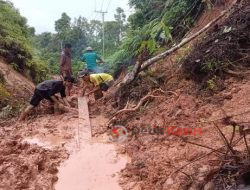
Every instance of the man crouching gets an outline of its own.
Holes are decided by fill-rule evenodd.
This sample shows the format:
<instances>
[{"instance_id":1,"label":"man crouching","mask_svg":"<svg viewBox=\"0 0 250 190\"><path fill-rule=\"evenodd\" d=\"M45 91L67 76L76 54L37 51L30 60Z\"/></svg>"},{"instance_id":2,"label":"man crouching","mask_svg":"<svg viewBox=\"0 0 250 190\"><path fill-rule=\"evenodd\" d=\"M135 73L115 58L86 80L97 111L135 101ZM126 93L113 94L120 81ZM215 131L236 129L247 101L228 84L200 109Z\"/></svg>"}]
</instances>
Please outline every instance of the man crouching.
<instances>
[{"instance_id":1,"label":"man crouching","mask_svg":"<svg viewBox=\"0 0 250 190\"><path fill-rule=\"evenodd\" d=\"M21 114L18 121L23 121L26 117L31 111L34 107L38 106L41 101L41 100L45 99L50 101L54 106L54 110L63 109L65 106L69 108L71 107L68 101L67 101L65 92L66 88L71 88L74 82L75 81L73 77L67 76L63 80L65 81L57 80L47 80L37 85L35 89L34 93L31 99L30 104ZM56 98L55 94L58 94L56 93L60 93L62 99L62 103Z\"/></svg>"},{"instance_id":2,"label":"man crouching","mask_svg":"<svg viewBox=\"0 0 250 190\"><path fill-rule=\"evenodd\" d=\"M95 100L97 100L103 97L103 91L107 91L114 83L114 80L112 76L108 74L104 73L93 74L89 74L89 72L85 70L83 71L81 71L78 75L78 77L82 79L83 84L85 84L85 88L83 90L83 95L85 92L86 88L89 88L90 91L86 94L84 95L88 96L93 93L95 97Z\"/></svg>"}]
</instances>

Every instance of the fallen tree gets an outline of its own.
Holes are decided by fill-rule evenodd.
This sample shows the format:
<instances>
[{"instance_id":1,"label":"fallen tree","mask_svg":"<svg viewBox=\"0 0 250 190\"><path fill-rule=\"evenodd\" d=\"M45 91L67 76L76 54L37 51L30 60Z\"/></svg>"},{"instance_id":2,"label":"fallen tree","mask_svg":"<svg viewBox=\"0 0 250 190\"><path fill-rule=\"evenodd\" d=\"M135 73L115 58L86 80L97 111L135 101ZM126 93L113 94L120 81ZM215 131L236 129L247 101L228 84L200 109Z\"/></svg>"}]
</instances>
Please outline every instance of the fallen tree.
<instances>
[{"instance_id":1,"label":"fallen tree","mask_svg":"<svg viewBox=\"0 0 250 190\"><path fill-rule=\"evenodd\" d=\"M118 115L124 114L126 113L135 112L140 109L140 108L143 104L147 100L151 98L161 98L165 97L166 93L169 93L175 95L177 98L178 96L178 94L174 92L170 91L164 91L161 89L157 89L153 91L148 93L148 94L141 99L137 105L132 107L133 108L129 108L129 99L125 107L122 109L116 112L112 117L107 123L106 126L110 126L109 125L112 121L116 120ZM162 94L165 94L161 96L155 95L153 95L157 92L158 92Z\"/></svg>"},{"instance_id":2,"label":"fallen tree","mask_svg":"<svg viewBox=\"0 0 250 190\"><path fill-rule=\"evenodd\" d=\"M164 52L157 55L156 56L149 59L143 63L137 62L132 71L125 76L121 83L118 84L117 89L115 93L119 92L120 89L125 86L129 84L136 78L139 73L147 68L151 65L164 58L173 53L191 41L200 35L205 32L218 21L226 15L232 8L235 4L241 2L237 0L235 0L229 8L221 13L218 17L213 20L204 27L201 30L187 38L184 38L179 44Z\"/></svg>"}]
</instances>

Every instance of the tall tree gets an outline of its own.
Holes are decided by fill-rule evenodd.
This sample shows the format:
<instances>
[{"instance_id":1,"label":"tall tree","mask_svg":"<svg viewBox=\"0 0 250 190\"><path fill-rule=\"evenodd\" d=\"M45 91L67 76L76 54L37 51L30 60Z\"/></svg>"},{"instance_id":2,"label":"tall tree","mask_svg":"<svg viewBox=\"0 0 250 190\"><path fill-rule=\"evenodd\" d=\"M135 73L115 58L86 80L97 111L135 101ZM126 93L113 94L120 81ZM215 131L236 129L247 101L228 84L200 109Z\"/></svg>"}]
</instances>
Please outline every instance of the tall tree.
<instances>
[{"instance_id":1,"label":"tall tree","mask_svg":"<svg viewBox=\"0 0 250 190\"><path fill-rule=\"evenodd\" d=\"M71 29L71 19L66 13L62 13L61 18L55 22L55 29L58 34L59 39L63 42L67 41L68 39L68 35Z\"/></svg>"},{"instance_id":2,"label":"tall tree","mask_svg":"<svg viewBox=\"0 0 250 190\"><path fill-rule=\"evenodd\" d=\"M119 28L119 31L118 42L120 42L123 36L123 31L125 30L125 26L124 24L126 20L126 16L123 9L119 7L116 9L116 14L114 16L115 19L118 24Z\"/></svg>"}]
</instances>

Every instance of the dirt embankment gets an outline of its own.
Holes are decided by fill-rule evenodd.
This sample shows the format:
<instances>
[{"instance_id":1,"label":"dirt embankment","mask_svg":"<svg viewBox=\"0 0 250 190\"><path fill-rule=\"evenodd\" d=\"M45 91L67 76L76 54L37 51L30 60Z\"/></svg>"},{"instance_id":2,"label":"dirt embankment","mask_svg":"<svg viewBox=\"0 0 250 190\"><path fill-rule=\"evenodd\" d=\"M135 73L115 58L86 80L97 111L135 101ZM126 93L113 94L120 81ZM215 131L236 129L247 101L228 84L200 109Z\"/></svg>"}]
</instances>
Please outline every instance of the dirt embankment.
<instances>
[{"instance_id":1,"label":"dirt embankment","mask_svg":"<svg viewBox=\"0 0 250 190\"><path fill-rule=\"evenodd\" d=\"M250 53L249 47L250 45L250 10L249 3L245 1L241 7L235 8L233 12L223 23L215 25L209 32L208 30L209 35L202 38L199 43L195 46L193 50L183 62L183 67L185 72L189 74L192 78L199 82L206 82L209 80L216 82L216 77L220 78L225 79L227 74L236 75L240 75L237 71L243 71L249 67L250 59L249 55Z\"/></svg>"},{"instance_id":2,"label":"dirt embankment","mask_svg":"<svg viewBox=\"0 0 250 190\"><path fill-rule=\"evenodd\" d=\"M54 185L58 180L57 176L58 168L61 162L68 158L68 154L63 146L63 142L72 139L74 135L74 129L69 129L74 119L72 115L65 115L55 116L46 114L42 116L41 113L45 113L46 111L40 107L34 111L32 118L28 122L20 123L16 123L17 118L13 117L20 107L18 105L27 104L30 99L34 89L34 84L16 71L9 65L5 64L4 61L0 60L0 74L1 78L0 83L0 107L2 111L0 115L0 190L15 190L28 189L33 190L54 189ZM41 139L48 143L39 145L40 142L36 139ZM62 128L57 128L59 126Z\"/></svg>"},{"instance_id":3,"label":"dirt embankment","mask_svg":"<svg viewBox=\"0 0 250 190\"><path fill-rule=\"evenodd\" d=\"M216 128L216 125L229 140L240 138L239 130L236 126L236 133L232 139L233 126L239 125L245 128L249 127L250 117L249 109L250 99L249 66L248 68L249 50L245 45L249 43L249 1L242 1L226 19L207 34L191 52L184 62L184 72L195 75L195 79L201 79L199 73L195 73L193 67L201 69L210 66L206 59L214 58L217 68L209 70L209 76L221 78L219 83L211 81L203 85L202 80L191 80L190 74L186 79L180 69L180 65L163 62L158 66L145 73L129 87L122 92L122 106L129 102L130 106L137 104L139 99L146 95L148 91L159 88L166 92L163 97L159 97L153 100L144 103L142 107L136 112L121 114L113 124L122 124L129 130L128 140L122 145L121 152L131 155L132 161L121 173L122 178L121 183L124 189L144 190L153 189L157 190L164 189L168 190L193 189L219 189L228 188L237 189L236 185L243 186L248 184L249 159L247 159L247 151L243 139L233 148L236 155L226 154L227 150L223 139ZM164 128L173 126L181 129L188 128L194 130L203 131L197 135L169 135L167 129L163 135L150 135L150 128L157 127ZM222 64L229 64L233 62L233 67L221 67ZM159 77L159 70L162 74L163 69L166 77ZM236 164L232 157L237 155L238 160ZM237 73L229 71L237 68ZM221 75L220 69L225 69ZM230 118L230 121L225 121L225 118ZM248 136L245 140L249 143ZM201 64L197 65L196 60ZM114 102L113 107L117 106Z\"/></svg>"},{"instance_id":4,"label":"dirt embankment","mask_svg":"<svg viewBox=\"0 0 250 190\"><path fill-rule=\"evenodd\" d=\"M33 92L34 88L34 84L26 78L12 68L11 65L7 64L0 58L0 111L0 123L4 121L5 119L13 117L19 110L20 106L29 100L30 96Z\"/></svg>"},{"instance_id":5,"label":"dirt embankment","mask_svg":"<svg viewBox=\"0 0 250 190\"><path fill-rule=\"evenodd\" d=\"M102 117L103 112L108 116L114 113L128 102L132 105L136 105L139 99L146 95L148 91L159 88L167 93L160 93L158 98L148 100L137 112L121 115L114 124L123 124L128 130L129 134L126 142L119 145L121 153L128 153L132 160L121 173L121 184L125 190L154 190L164 189L168 190L195 189L218 189L235 187L236 183L240 183L237 177L244 173L242 166L249 172L249 165L244 165L243 160L248 162L247 158L240 160L240 165L235 165L231 158L225 156L226 149L223 141L215 126L219 127L228 139L231 138L233 126L222 119L225 115L231 116L231 122L244 123L244 127L248 127L250 119L249 109L250 99L250 75L240 70L240 75L223 75L223 88L217 88L217 83L205 89L198 83L185 77L179 72L173 73L177 70L180 71L180 65L174 63L170 65L164 60L160 65L145 73L122 94L121 102L118 106L116 102L108 102L104 107L100 101L89 111L96 117ZM75 128L72 124L76 119L74 115L65 114L57 116L39 115L21 124L14 124L15 119L5 120L0 126L0 189L54 189L55 183L58 179L57 174L60 163L69 157L64 144L75 137ZM235 46L235 37L228 41L226 35L238 36L240 28L233 30L227 27L235 17L243 18L241 12L236 10L231 17L219 26L219 30L211 31L211 41L208 36L204 43L207 48L207 42L218 51L217 43L221 43L220 47L226 50ZM166 129L164 134L153 135L149 134L150 128L157 127L164 128L173 126L180 129L189 128L192 132L196 129L201 132L191 135L169 135ZM21 78L15 79L15 74L7 80L12 82L12 88L8 89L14 93L18 92L17 86L26 86L21 91L26 92L22 97L28 100L33 87L29 82L24 82ZM187 60L194 60L206 58L211 53L221 53L212 49L204 54L204 49L199 46L191 53ZM106 130L104 122L93 125L93 134L104 133ZM241 141L235 149L238 155L245 155L245 143ZM32 144L33 138L30 142L30 137L36 137L50 143L40 146ZM245 66L245 61L236 59L234 64ZM249 2L243 0L245 8L239 10L247 10ZM234 172L236 176L232 177L232 168L238 167ZM236 47L236 52L247 53ZM245 36L249 30L245 30L240 36ZM224 51L223 58L228 56L228 51ZM236 139L240 136L237 127ZM216 37L221 37L219 41L215 43ZM248 67L243 68L248 72ZM210 121L215 121L215 125ZM135 126L137 131L133 131Z\"/></svg>"}]
</instances>

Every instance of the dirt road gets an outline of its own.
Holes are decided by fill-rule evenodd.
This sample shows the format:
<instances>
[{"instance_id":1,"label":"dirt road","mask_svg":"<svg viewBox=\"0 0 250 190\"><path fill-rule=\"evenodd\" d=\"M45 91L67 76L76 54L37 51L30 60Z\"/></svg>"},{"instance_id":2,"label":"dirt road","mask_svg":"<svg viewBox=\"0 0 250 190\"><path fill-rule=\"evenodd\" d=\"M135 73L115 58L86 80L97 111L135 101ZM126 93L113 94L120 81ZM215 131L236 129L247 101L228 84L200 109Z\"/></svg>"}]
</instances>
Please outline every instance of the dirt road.
<instances>
[{"instance_id":1,"label":"dirt road","mask_svg":"<svg viewBox=\"0 0 250 190\"><path fill-rule=\"evenodd\" d=\"M124 168L128 160L126 157L119 156L116 152L116 148L114 144L109 143L108 136L104 136L96 138L91 138L90 123L96 126L102 124L106 120L102 117L92 118L90 122L86 110L87 103L83 101L80 105L80 113L83 117L78 118L78 115L69 114L64 114L56 116L52 115L41 115L26 122L17 124L8 123L0 128L0 136L1 140L0 147L0 190L34 189L37 190L47 189L52 189L62 190L66 189L77 190L89 190L112 189L116 190L120 189L117 172Z\"/></svg>"},{"instance_id":2,"label":"dirt road","mask_svg":"<svg viewBox=\"0 0 250 190\"><path fill-rule=\"evenodd\" d=\"M73 151L72 155L66 162L62 164L59 170L59 180L56 186L56 190L104 190L110 189L111 190L117 190L121 189L118 183L119 178L117 174L121 169L125 168L127 161L127 159L118 155L114 145L108 142L108 136L104 136L100 138L91 138L91 130L88 111L87 106L87 102L85 98L78 98L79 112L79 121L71 124L77 127L75 138L75 142L72 142L68 149L69 151Z\"/></svg>"}]
</instances>

